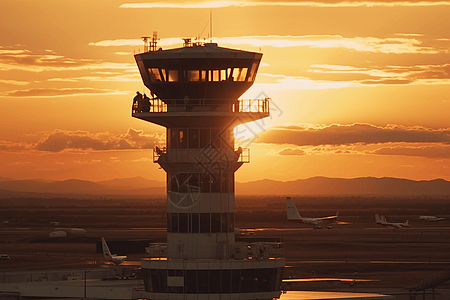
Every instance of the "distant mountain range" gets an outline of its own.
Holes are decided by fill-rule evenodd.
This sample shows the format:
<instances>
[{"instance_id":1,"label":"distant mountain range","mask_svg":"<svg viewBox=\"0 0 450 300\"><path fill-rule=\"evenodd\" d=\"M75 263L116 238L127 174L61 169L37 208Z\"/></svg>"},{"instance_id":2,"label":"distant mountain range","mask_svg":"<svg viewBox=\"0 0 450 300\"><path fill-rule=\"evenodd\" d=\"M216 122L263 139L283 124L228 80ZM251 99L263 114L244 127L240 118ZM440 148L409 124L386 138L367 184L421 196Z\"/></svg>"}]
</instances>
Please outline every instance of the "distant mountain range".
<instances>
[{"instance_id":1,"label":"distant mountain range","mask_svg":"<svg viewBox=\"0 0 450 300\"><path fill-rule=\"evenodd\" d=\"M271 180L261 180L244 183L236 183L236 195L287 195L324 196L340 196L349 195L372 196L450 196L450 182L442 179L426 181L417 181L394 178L382 178L366 177L350 179L319 177L284 182ZM129 196L162 195L166 194L165 181L150 180L140 177L118 179L96 182L75 179L60 181L54 181L38 179L32 180L17 180L10 178L0 177L0 197L23 197L39 194L52 195L66 195Z\"/></svg>"},{"instance_id":2,"label":"distant mountain range","mask_svg":"<svg viewBox=\"0 0 450 300\"><path fill-rule=\"evenodd\" d=\"M416 181L404 179L384 177L383 178L365 177L350 179L319 177L284 182L269 180L262 180L237 184L235 193L243 195L285 195L342 196L349 195L372 196L450 196L450 182L442 179L426 181Z\"/></svg>"},{"instance_id":3,"label":"distant mountain range","mask_svg":"<svg viewBox=\"0 0 450 300\"><path fill-rule=\"evenodd\" d=\"M94 182L90 181L73 179L61 181L52 181L39 179L31 180L16 180L9 178L0 177L0 196L4 194L20 196L20 193L38 193L47 194L70 195L96 195L100 196L121 195L163 195L166 191L164 181L150 180L140 177L116 179L106 181Z\"/></svg>"}]
</instances>

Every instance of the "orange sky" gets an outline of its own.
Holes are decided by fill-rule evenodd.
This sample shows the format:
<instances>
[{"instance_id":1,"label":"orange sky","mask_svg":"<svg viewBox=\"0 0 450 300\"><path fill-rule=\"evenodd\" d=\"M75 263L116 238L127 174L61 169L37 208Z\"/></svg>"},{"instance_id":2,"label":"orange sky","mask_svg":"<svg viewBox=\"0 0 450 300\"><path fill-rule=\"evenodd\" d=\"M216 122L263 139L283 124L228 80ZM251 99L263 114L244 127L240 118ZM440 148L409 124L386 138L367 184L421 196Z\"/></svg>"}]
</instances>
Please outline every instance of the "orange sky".
<instances>
[{"instance_id":1,"label":"orange sky","mask_svg":"<svg viewBox=\"0 0 450 300\"><path fill-rule=\"evenodd\" d=\"M159 47L182 47L182 37L208 37L210 7L214 7L213 39L221 46L263 52L264 56L255 84L242 98L253 98L262 92L272 98L272 115L261 123L240 130L241 138L256 130L256 137L239 142L251 148L251 163L243 166L236 174L236 179L241 182L267 178L282 181L321 176L349 178L367 176L384 176L423 180L439 178L450 180L450 40L450 1L440 1L360 1L269 1L167 2L96 0L1 0L0 8L0 177L23 179L37 178L59 180L74 178L97 181L118 178L140 176L151 179L165 180L165 173L152 162L152 148L165 140L164 128L130 117L132 100L136 90L145 91L132 54L143 50L142 36L149 36L156 30L160 36Z\"/></svg>"}]
</instances>

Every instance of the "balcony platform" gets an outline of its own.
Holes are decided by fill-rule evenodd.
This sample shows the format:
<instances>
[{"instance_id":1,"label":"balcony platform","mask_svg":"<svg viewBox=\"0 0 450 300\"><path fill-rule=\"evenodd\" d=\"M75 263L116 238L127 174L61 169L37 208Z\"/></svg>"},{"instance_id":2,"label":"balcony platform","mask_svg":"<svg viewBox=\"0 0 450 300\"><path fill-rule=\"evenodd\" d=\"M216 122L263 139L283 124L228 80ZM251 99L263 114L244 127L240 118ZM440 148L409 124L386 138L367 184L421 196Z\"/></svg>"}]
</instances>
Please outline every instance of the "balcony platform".
<instances>
[{"instance_id":1,"label":"balcony platform","mask_svg":"<svg viewBox=\"0 0 450 300\"><path fill-rule=\"evenodd\" d=\"M169 128L198 126L196 127L207 127L228 126L232 127L265 118L270 116L269 107L269 99L254 99L236 100L233 104L223 105L223 101L216 105L209 100L193 100L187 104L183 103L184 100L165 100L165 102L159 99L156 98L148 100L150 104L133 103L132 112L132 117L157 124Z\"/></svg>"}]
</instances>

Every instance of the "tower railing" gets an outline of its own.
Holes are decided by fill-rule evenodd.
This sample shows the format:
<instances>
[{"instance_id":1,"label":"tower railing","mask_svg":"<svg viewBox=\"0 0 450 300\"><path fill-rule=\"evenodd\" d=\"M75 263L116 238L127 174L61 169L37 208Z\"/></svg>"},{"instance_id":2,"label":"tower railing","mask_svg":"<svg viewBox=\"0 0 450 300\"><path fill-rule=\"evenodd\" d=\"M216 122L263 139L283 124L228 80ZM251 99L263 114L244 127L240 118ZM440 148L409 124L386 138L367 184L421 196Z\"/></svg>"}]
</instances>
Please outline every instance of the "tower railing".
<instances>
[{"instance_id":1,"label":"tower railing","mask_svg":"<svg viewBox=\"0 0 450 300\"><path fill-rule=\"evenodd\" d=\"M212 253L216 259L250 260L266 260L284 257L284 250L283 243L277 242L256 242L254 243L239 243L231 244L203 245L199 244L195 245L193 249L190 249L189 253L189 257L185 257L188 253L181 253L181 257L190 259L203 258L201 253L205 252ZM151 259L165 259L167 256L167 244L163 243L150 243L148 247L144 248Z\"/></svg>"},{"instance_id":2,"label":"tower railing","mask_svg":"<svg viewBox=\"0 0 450 300\"><path fill-rule=\"evenodd\" d=\"M192 149L173 149L169 150L165 147L161 148L157 146L153 149L153 163L164 162L175 162L180 161L185 162L186 158L185 156L189 156L191 155L189 150L194 150ZM250 148L245 148L239 147L234 150L234 155L233 159L230 159L230 163L232 161L242 163L250 163ZM222 149L214 148L214 151L219 151Z\"/></svg>"},{"instance_id":3,"label":"tower railing","mask_svg":"<svg viewBox=\"0 0 450 300\"><path fill-rule=\"evenodd\" d=\"M232 101L225 99L213 99L215 100L207 99L170 99L162 100L158 98L149 98L145 100L134 101L132 108L132 114L141 113L156 113L179 112L202 112L221 111L239 113L269 113L269 106L270 98L260 99L240 99Z\"/></svg>"}]
</instances>

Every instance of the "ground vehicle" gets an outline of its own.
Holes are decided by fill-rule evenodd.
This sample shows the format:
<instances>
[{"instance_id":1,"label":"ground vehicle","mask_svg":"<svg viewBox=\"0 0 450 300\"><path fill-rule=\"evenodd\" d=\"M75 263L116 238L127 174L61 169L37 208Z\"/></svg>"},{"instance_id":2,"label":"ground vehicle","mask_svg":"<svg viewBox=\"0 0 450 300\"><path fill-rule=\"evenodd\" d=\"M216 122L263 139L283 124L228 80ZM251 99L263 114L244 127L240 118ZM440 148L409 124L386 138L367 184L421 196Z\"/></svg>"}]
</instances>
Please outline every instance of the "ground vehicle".
<instances>
[{"instance_id":1,"label":"ground vehicle","mask_svg":"<svg viewBox=\"0 0 450 300\"><path fill-rule=\"evenodd\" d=\"M0 260L10 260L11 259L8 254L0 254Z\"/></svg>"}]
</instances>

